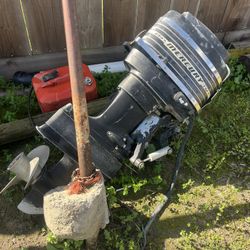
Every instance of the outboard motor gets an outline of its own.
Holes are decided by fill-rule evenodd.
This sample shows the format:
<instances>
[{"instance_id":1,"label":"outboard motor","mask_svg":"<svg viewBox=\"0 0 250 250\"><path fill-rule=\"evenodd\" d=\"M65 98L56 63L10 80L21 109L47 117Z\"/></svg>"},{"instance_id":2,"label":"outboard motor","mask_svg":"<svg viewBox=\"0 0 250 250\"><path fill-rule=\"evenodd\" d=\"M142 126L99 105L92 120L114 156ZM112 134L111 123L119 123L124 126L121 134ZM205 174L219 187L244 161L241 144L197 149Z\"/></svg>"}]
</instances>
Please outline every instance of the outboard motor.
<instances>
[{"instance_id":1,"label":"outboard motor","mask_svg":"<svg viewBox=\"0 0 250 250\"><path fill-rule=\"evenodd\" d=\"M91 133L90 139L92 147L93 164L100 169L106 178L112 178L122 166L123 160L129 159L131 163L140 168L144 166L144 162L154 160L171 152L169 141L178 130L178 124L188 120L190 116L196 116L219 90L223 81L228 77L230 71L226 63L228 59L227 51L213 33L204 25L188 12L181 14L175 11L170 11L163 16L146 32L136 37L134 41L130 43L130 52L125 60L129 72L125 79L119 84L118 91L116 95L108 106L100 115L89 118ZM27 213L41 213L42 197L45 192L59 185L65 185L70 181L71 173L77 166L77 153L73 118L72 105L68 104L56 112L45 124L37 128L40 134L63 152L64 156L59 162L45 171L40 176L30 192L19 205L19 209ZM162 148L143 159L145 148L156 135L160 134L159 139L162 143Z\"/></svg>"}]
</instances>

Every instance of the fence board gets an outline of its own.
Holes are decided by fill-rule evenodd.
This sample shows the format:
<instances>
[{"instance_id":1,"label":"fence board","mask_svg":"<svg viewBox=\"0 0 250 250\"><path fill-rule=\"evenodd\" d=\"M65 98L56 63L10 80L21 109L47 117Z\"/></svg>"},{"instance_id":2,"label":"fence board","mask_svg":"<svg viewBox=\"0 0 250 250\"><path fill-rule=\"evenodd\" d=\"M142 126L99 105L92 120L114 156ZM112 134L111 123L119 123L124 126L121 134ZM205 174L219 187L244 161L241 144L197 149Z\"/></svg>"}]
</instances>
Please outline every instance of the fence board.
<instances>
[{"instance_id":1,"label":"fence board","mask_svg":"<svg viewBox=\"0 0 250 250\"><path fill-rule=\"evenodd\" d=\"M158 19L159 17L163 15L169 10L170 6L171 0L157 0L159 1L151 0L138 0L137 12L136 17L137 19L135 25L135 35L136 35L141 31L145 29L149 29Z\"/></svg>"},{"instance_id":2,"label":"fence board","mask_svg":"<svg viewBox=\"0 0 250 250\"><path fill-rule=\"evenodd\" d=\"M250 1L248 0L239 0L237 1L233 0L229 0L222 22L222 29L225 31L232 31L245 29L250 28Z\"/></svg>"},{"instance_id":3,"label":"fence board","mask_svg":"<svg viewBox=\"0 0 250 250\"><path fill-rule=\"evenodd\" d=\"M223 38L223 44L228 45L231 43L236 42L245 41L249 41L250 39L250 29L246 29L242 30L239 30L226 32Z\"/></svg>"},{"instance_id":4,"label":"fence board","mask_svg":"<svg viewBox=\"0 0 250 250\"><path fill-rule=\"evenodd\" d=\"M7 79L11 79L14 73L18 71L32 72L36 72L50 69L58 67L67 65L67 57L66 52L56 52L58 53L53 53L37 55L21 57L7 58L0 58L0 75L5 77ZM82 53L82 59L83 63L88 64L94 64L110 62L124 60L127 54L127 52L123 46L115 46L111 47L99 48L94 49L90 49L82 50L81 55Z\"/></svg>"},{"instance_id":5,"label":"fence board","mask_svg":"<svg viewBox=\"0 0 250 250\"><path fill-rule=\"evenodd\" d=\"M196 15L197 11L199 7L199 0L172 0L171 2L170 9L175 10L181 13L187 11L193 14L194 15Z\"/></svg>"},{"instance_id":6,"label":"fence board","mask_svg":"<svg viewBox=\"0 0 250 250\"><path fill-rule=\"evenodd\" d=\"M132 40L134 37L134 27L136 19L136 14L137 0L104 0L104 42L105 46L116 45L122 44L125 41Z\"/></svg>"},{"instance_id":7,"label":"fence board","mask_svg":"<svg viewBox=\"0 0 250 250\"><path fill-rule=\"evenodd\" d=\"M32 53L35 54L46 53L50 52L63 51L65 47L65 41L63 21L61 2L60 0L26 0L22 0L23 7L30 38L32 47Z\"/></svg>"},{"instance_id":8,"label":"fence board","mask_svg":"<svg viewBox=\"0 0 250 250\"><path fill-rule=\"evenodd\" d=\"M103 43L102 17L102 0L77 0L76 2L77 6L77 10L79 25L80 41L81 45L81 49L88 48L95 48L102 47Z\"/></svg>"},{"instance_id":9,"label":"fence board","mask_svg":"<svg viewBox=\"0 0 250 250\"><path fill-rule=\"evenodd\" d=\"M226 32L232 32L243 35L242 30L250 29L250 0L156 0L71 0L76 1L79 21L80 30L81 48L96 48L100 47L104 44L106 46L119 45L124 41L132 40L141 30L150 28L158 18L170 9L176 10L180 12L188 11L195 15L213 31L224 37ZM0 41L0 57L22 56L32 54L40 54L54 52L61 52L65 50L65 41L62 12L61 7L61 0L0 0L0 28L1 32ZM32 49L31 51L27 34L21 6L20 2L22 4Z\"/></svg>"},{"instance_id":10,"label":"fence board","mask_svg":"<svg viewBox=\"0 0 250 250\"><path fill-rule=\"evenodd\" d=\"M201 0L198 12L197 18L205 24L210 29L214 32L222 32L223 30L221 23L222 24L223 17L228 3L228 0L211 0L209 1L205 0Z\"/></svg>"},{"instance_id":11,"label":"fence board","mask_svg":"<svg viewBox=\"0 0 250 250\"><path fill-rule=\"evenodd\" d=\"M19 56L26 55L30 53L29 43L28 41L21 9L20 2L15 0L0 0L0 30L1 34L0 39L0 57L4 57Z\"/></svg>"}]
</instances>

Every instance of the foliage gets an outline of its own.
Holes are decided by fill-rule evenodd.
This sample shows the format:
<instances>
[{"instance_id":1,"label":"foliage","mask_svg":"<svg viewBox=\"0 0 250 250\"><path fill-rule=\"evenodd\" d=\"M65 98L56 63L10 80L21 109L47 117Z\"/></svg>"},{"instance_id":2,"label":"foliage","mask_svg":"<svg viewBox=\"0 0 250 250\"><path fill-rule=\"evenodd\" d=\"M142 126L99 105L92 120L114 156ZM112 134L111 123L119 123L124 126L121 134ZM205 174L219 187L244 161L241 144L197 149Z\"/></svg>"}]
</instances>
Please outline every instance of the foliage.
<instances>
[{"instance_id":1,"label":"foliage","mask_svg":"<svg viewBox=\"0 0 250 250\"><path fill-rule=\"evenodd\" d=\"M161 174L163 169L161 163L156 164L150 169L141 169L135 176L133 166L127 163L125 163L124 169L120 170L116 177L106 183L106 187L109 206L112 211L111 220L111 224L108 228L104 230L102 245L98 249L113 249L132 249L130 250L140 249L143 237L142 226L144 225L145 221L143 214L137 212L133 206L130 206L130 202L125 201L132 199L139 192L141 194L147 192L147 190L163 188L165 184L160 174ZM150 214L153 210L154 206L150 207L143 202L139 202L137 206L144 206L145 211ZM159 198L157 198L155 202L159 202ZM151 201L151 205L153 205L153 198Z\"/></svg>"},{"instance_id":2,"label":"foliage","mask_svg":"<svg viewBox=\"0 0 250 250\"><path fill-rule=\"evenodd\" d=\"M0 90L4 90L8 87L8 83L5 81L4 77L0 76Z\"/></svg>"},{"instance_id":3,"label":"foliage","mask_svg":"<svg viewBox=\"0 0 250 250\"><path fill-rule=\"evenodd\" d=\"M82 249L83 241L79 240L80 241L72 240L59 240L55 235L50 232L47 235L47 241L48 245L47 246L47 250L70 250L75 249L73 250L78 250Z\"/></svg>"},{"instance_id":4,"label":"foliage","mask_svg":"<svg viewBox=\"0 0 250 250\"><path fill-rule=\"evenodd\" d=\"M195 127L188 146L185 159L185 163L191 168L202 166L201 173L221 176L225 169L233 165L246 164L250 162L250 133L249 129L250 123L250 88L246 88L247 84L245 85L234 86L232 81L236 76L235 72L239 70L238 65L241 70L243 65L234 64L238 61L236 59L232 59L229 65L232 71L232 76L224 85L218 96L214 99L212 104L207 106L200 116L196 120ZM243 79L250 79L249 75ZM245 74L245 69L241 71Z\"/></svg>"},{"instance_id":5,"label":"foliage","mask_svg":"<svg viewBox=\"0 0 250 250\"><path fill-rule=\"evenodd\" d=\"M95 73L94 76L97 82L97 88L98 92L101 97L108 96L114 93L114 92L117 88L118 85L121 81L126 75L128 73L124 72L120 72L114 73L109 72L107 67L105 67L104 71L101 73Z\"/></svg>"},{"instance_id":6,"label":"foliage","mask_svg":"<svg viewBox=\"0 0 250 250\"><path fill-rule=\"evenodd\" d=\"M20 87L21 86L16 86L11 83L6 83L5 90L7 95L0 97L0 123L4 123L13 121L17 119L21 119L27 117L28 117L28 95L17 95L17 91L21 91L25 90ZM35 114L39 113L39 109L34 93L31 98L31 114ZM4 85L4 81L3 80L2 85Z\"/></svg>"},{"instance_id":7,"label":"foliage","mask_svg":"<svg viewBox=\"0 0 250 250\"><path fill-rule=\"evenodd\" d=\"M208 116L205 112L197 119L192 137L188 146L186 155L185 162L189 167L192 167L201 165L205 166L201 171L213 174L221 175L224 167L228 167L228 164L232 163L241 164L245 164L250 161L250 153L249 149L250 135L249 129L250 119L249 115L250 109L250 102L247 100L250 94L250 91L234 96L230 95L226 92L223 91L215 101L216 109L215 111L212 106L207 107L208 113L213 112L213 116ZM235 101L232 106L232 97ZM230 105L230 108L224 108Z\"/></svg>"},{"instance_id":8,"label":"foliage","mask_svg":"<svg viewBox=\"0 0 250 250\"><path fill-rule=\"evenodd\" d=\"M231 57L229 61L229 65L231 72L231 73L224 87L224 90L228 92L239 92L247 90L250 88L250 75L247 70L245 66L241 63L240 63L238 58L236 57Z\"/></svg>"},{"instance_id":9,"label":"foliage","mask_svg":"<svg viewBox=\"0 0 250 250\"><path fill-rule=\"evenodd\" d=\"M110 227L104 230L103 235L104 235L104 239L98 249L112 249L110 250L116 249L123 250L127 249L131 250L140 249L140 239L141 241L143 235L141 231L140 224L138 224L138 213L134 212L130 212L125 210L120 209L120 213L116 212L114 216L113 215L112 227Z\"/></svg>"}]
</instances>

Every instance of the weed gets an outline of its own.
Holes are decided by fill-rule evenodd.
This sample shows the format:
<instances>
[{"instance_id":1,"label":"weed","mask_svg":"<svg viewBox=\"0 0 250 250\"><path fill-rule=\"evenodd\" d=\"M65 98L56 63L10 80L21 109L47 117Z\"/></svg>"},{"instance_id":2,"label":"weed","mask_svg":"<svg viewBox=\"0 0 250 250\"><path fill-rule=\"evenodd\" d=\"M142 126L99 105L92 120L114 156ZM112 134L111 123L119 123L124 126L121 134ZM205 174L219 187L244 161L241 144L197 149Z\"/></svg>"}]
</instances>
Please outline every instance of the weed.
<instances>
[{"instance_id":1,"label":"weed","mask_svg":"<svg viewBox=\"0 0 250 250\"><path fill-rule=\"evenodd\" d=\"M28 99L29 99L27 95L17 95L16 92L22 88L16 86L11 83L6 83L5 89L6 87L7 89L6 96L0 97L0 123L4 123L13 121L17 119L21 119L27 117L28 115ZM31 98L31 114L33 115L39 113L39 107L36 100L34 93Z\"/></svg>"},{"instance_id":2,"label":"weed","mask_svg":"<svg viewBox=\"0 0 250 250\"><path fill-rule=\"evenodd\" d=\"M105 67L104 71L101 73L95 73L94 76L97 82L97 86L98 92L101 97L107 96L113 94L115 90L116 90L118 85L121 81L126 75L127 74L126 72L122 72L114 73L109 72L107 67Z\"/></svg>"},{"instance_id":3,"label":"weed","mask_svg":"<svg viewBox=\"0 0 250 250\"><path fill-rule=\"evenodd\" d=\"M72 240L59 240L55 235L50 232L49 232L47 236L47 241L48 245L47 246L47 250L61 250L59 249L66 250L72 250L72 249L76 250L80 250L82 248L83 242L84 241L78 240L80 241Z\"/></svg>"},{"instance_id":4,"label":"weed","mask_svg":"<svg viewBox=\"0 0 250 250\"><path fill-rule=\"evenodd\" d=\"M241 92L246 90L250 88L250 75L247 70L245 66L241 63L240 63L238 58L237 57L233 57L229 59L229 64L231 72L229 79L228 78L227 83L224 88L226 91L233 92Z\"/></svg>"},{"instance_id":5,"label":"weed","mask_svg":"<svg viewBox=\"0 0 250 250\"><path fill-rule=\"evenodd\" d=\"M185 190L189 189L194 186L194 181L190 179L187 181L188 182L182 184L182 188Z\"/></svg>"}]
</instances>

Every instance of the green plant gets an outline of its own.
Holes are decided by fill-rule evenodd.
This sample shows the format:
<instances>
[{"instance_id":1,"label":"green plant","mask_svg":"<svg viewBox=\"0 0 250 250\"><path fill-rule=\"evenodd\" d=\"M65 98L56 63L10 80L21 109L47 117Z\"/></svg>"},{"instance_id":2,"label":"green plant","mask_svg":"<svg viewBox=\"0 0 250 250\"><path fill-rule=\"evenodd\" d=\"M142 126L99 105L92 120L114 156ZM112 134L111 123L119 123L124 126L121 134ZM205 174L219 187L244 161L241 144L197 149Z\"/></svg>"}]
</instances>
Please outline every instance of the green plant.
<instances>
[{"instance_id":1,"label":"green plant","mask_svg":"<svg viewBox=\"0 0 250 250\"><path fill-rule=\"evenodd\" d=\"M238 58L236 57L232 57L234 58L230 58L229 63L229 68L230 66L231 73L228 80L227 79L227 83L225 86L225 90L228 91L238 92L246 90L250 88L250 75L247 70L245 66L241 63L240 63Z\"/></svg>"},{"instance_id":2,"label":"green plant","mask_svg":"<svg viewBox=\"0 0 250 250\"><path fill-rule=\"evenodd\" d=\"M207 106L204 111L196 120L193 132L185 154L185 161L186 165L193 169L197 167L197 171L206 175L216 175L219 177L223 174L225 167L228 168L228 164L233 161L236 164L245 164L250 161L250 150L249 146L250 136L249 126L250 122L250 89L238 90L236 92L227 86L231 84L230 81L224 84L221 91L215 99L212 104Z\"/></svg>"},{"instance_id":3,"label":"green plant","mask_svg":"<svg viewBox=\"0 0 250 250\"><path fill-rule=\"evenodd\" d=\"M118 208L120 211L114 214L113 217L112 226L107 229L105 229L103 234L104 238L102 242L102 246L99 246L98 250L99 249L116 249L123 250L127 249L132 250L140 249L140 242L143 236L141 231L140 224L138 224L138 213L134 212L127 211L120 208Z\"/></svg>"},{"instance_id":4,"label":"green plant","mask_svg":"<svg viewBox=\"0 0 250 250\"><path fill-rule=\"evenodd\" d=\"M3 76L0 76L0 88L1 90L5 90L9 87L10 83L5 80Z\"/></svg>"},{"instance_id":5,"label":"green plant","mask_svg":"<svg viewBox=\"0 0 250 250\"><path fill-rule=\"evenodd\" d=\"M1 97L0 98L0 123L4 123L13 121L17 119L21 119L27 117L28 115L28 99L29 99L28 95L19 95L16 93L22 89L20 86L18 87L11 83L4 83L6 84L5 89L6 87L6 95ZM34 93L31 97L31 104L30 102L31 109L31 113L32 115L36 114L40 112L39 106L38 105Z\"/></svg>"},{"instance_id":6,"label":"green plant","mask_svg":"<svg viewBox=\"0 0 250 250\"><path fill-rule=\"evenodd\" d=\"M72 240L59 240L53 233L49 232L47 236L47 250L80 250L83 244L83 241L79 240L80 241Z\"/></svg>"},{"instance_id":7,"label":"green plant","mask_svg":"<svg viewBox=\"0 0 250 250\"><path fill-rule=\"evenodd\" d=\"M121 80L125 77L127 73L126 72L122 72L114 73L109 72L107 67L105 67L104 71L101 73L95 73L94 76L97 82L97 86L98 92L101 97L107 96L113 94Z\"/></svg>"}]
</instances>

